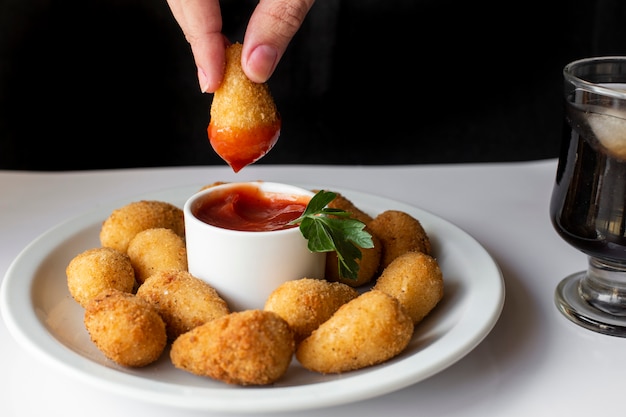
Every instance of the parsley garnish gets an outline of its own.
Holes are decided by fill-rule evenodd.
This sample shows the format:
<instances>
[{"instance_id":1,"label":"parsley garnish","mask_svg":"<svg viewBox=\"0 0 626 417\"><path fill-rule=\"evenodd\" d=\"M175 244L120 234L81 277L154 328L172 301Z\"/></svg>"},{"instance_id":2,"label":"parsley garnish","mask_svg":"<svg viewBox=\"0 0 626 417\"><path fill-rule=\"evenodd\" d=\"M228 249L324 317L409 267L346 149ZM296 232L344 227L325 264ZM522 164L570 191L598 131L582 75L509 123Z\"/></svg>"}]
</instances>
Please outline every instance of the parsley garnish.
<instances>
[{"instance_id":1,"label":"parsley garnish","mask_svg":"<svg viewBox=\"0 0 626 417\"><path fill-rule=\"evenodd\" d=\"M292 221L291 224L299 224L300 231L308 241L308 249L313 252L328 252L335 251L338 259L339 275L351 279L357 279L359 265L357 261L363 257L360 248L373 248L372 236L364 230L365 224L358 220L350 217L350 213L342 209L326 207L338 194L320 189L310 200L302 216Z\"/></svg>"}]
</instances>

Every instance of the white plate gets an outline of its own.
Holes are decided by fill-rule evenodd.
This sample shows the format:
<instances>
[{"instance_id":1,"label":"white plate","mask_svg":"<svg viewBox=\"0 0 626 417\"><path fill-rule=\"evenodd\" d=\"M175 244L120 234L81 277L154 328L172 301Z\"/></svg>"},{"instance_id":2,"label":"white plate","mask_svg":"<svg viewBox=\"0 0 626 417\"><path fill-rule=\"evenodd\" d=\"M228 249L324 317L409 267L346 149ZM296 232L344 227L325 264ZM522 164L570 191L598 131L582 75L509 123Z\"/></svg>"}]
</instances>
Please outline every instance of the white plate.
<instances>
[{"instance_id":1,"label":"white plate","mask_svg":"<svg viewBox=\"0 0 626 417\"><path fill-rule=\"evenodd\" d=\"M402 210L419 219L431 240L433 251L444 274L445 294L441 302L416 328L411 342L402 354L383 364L339 375L324 375L304 370L295 359L285 376L272 386L258 387L235 386L193 375L173 367L166 351L158 362L141 369L126 369L108 361L91 342L83 324L83 310L72 298L67 289L65 269L71 259L83 250L100 246L98 236L101 223L115 209L129 202L144 199L168 201L182 207L186 199L200 188L196 186L168 190L105 206L63 223L43 234L24 249L11 265L4 279L1 291L0 307L8 329L18 343L41 360L98 388L135 399L185 409L242 412L248 413L311 409L349 403L382 395L421 381L443 370L461 359L482 341L496 323L504 303L504 283L498 266L482 246L469 235L454 225L430 213L396 201L354 191L332 188L346 196L361 209L373 215L388 209Z\"/></svg>"}]
</instances>

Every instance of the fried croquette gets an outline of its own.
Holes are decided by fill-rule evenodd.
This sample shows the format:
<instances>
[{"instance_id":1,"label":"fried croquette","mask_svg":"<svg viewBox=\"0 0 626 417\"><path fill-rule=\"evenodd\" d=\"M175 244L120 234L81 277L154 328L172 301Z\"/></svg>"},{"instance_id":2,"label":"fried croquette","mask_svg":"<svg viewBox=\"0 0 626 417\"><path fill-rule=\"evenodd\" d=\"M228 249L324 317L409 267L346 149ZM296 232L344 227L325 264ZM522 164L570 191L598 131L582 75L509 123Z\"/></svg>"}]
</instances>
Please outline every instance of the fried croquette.
<instances>
[{"instance_id":1,"label":"fried croquette","mask_svg":"<svg viewBox=\"0 0 626 417\"><path fill-rule=\"evenodd\" d=\"M83 307L91 300L104 290L112 288L131 293L135 286L134 270L128 255L112 248L99 247L86 250L73 258L66 267L66 273L68 289L73 298Z\"/></svg>"},{"instance_id":2,"label":"fried croquette","mask_svg":"<svg viewBox=\"0 0 626 417\"><path fill-rule=\"evenodd\" d=\"M140 201L132 202L124 206L114 210L103 223L101 228L99 237L102 246L114 248L122 252L126 252L128 248L129 243L136 234L143 230L154 228L168 228L173 230L177 234L184 237L184 225L183 210L168 202L145 200Z\"/></svg>"},{"instance_id":3,"label":"fried croquette","mask_svg":"<svg viewBox=\"0 0 626 417\"><path fill-rule=\"evenodd\" d=\"M431 246L429 238L420 221L409 214L405 212L397 210L387 210L375 216L373 220L367 223L368 230L379 238L382 244L382 255L380 265L381 271L390 264L393 259L402 254L409 251L418 251L431 255Z\"/></svg>"},{"instance_id":4,"label":"fried croquette","mask_svg":"<svg viewBox=\"0 0 626 417\"><path fill-rule=\"evenodd\" d=\"M165 349L167 342L165 323L154 307L142 299L130 293L112 289L104 292L89 302L85 308L84 323L92 341L105 356L120 365L130 367L143 367L157 360Z\"/></svg>"},{"instance_id":5,"label":"fried croquette","mask_svg":"<svg viewBox=\"0 0 626 417\"><path fill-rule=\"evenodd\" d=\"M226 48L226 66L223 80L220 86L214 93L210 111L210 122L207 130L210 142L216 153L229 164L235 172L256 161L270 151L277 141L280 133L281 125L281 119L268 87L267 83L256 83L247 78L241 67L241 59L242 43L235 43Z\"/></svg>"},{"instance_id":6,"label":"fried croquette","mask_svg":"<svg viewBox=\"0 0 626 417\"><path fill-rule=\"evenodd\" d=\"M130 241L127 249L127 253L130 258L133 267L135 271L135 278L139 286L151 275L163 270L174 269L186 271L188 268L186 247L184 238L179 235L169 228L150 228L142 231L136 234Z\"/></svg>"},{"instance_id":7,"label":"fried croquette","mask_svg":"<svg viewBox=\"0 0 626 417\"><path fill-rule=\"evenodd\" d=\"M439 265L435 258L421 252L407 252L393 260L385 269L376 282L373 288L384 292L396 298L409 314L414 324L419 323L438 303L442 299L444 292L444 286L443 275Z\"/></svg>"},{"instance_id":8,"label":"fried croquette","mask_svg":"<svg viewBox=\"0 0 626 417\"><path fill-rule=\"evenodd\" d=\"M359 267L356 279L353 279L341 276L339 272L338 260L336 252L328 252L325 267L325 280L341 282L352 287L359 287L369 283L378 275L382 252L382 243L374 234L370 233L374 247L370 248L359 248L362 256L361 259L357 259L357 263ZM364 229L367 231L367 227Z\"/></svg>"},{"instance_id":9,"label":"fried croquette","mask_svg":"<svg viewBox=\"0 0 626 417\"><path fill-rule=\"evenodd\" d=\"M264 309L278 314L285 319L293 331L296 344L307 337L322 323L329 319L340 306L357 297L359 293L352 287L342 283L310 278L304 278L285 282L274 290L269 296L265 304Z\"/></svg>"},{"instance_id":10,"label":"fried croquette","mask_svg":"<svg viewBox=\"0 0 626 417\"><path fill-rule=\"evenodd\" d=\"M148 277L137 291L137 296L153 305L165 321L169 340L173 341L180 335L206 322L230 313L229 307L214 288L204 281L185 271L172 269L160 271Z\"/></svg>"},{"instance_id":11,"label":"fried croquette","mask_svg":"<svg viewBox=\"0 0 626 417\"><path fill-rule=\"evenodd\" d=\"M295 348L293 332L286 321L274 312L262 310L246 310L238 312L234 312L201 325L178 337L172 344L170 356L175 367L200 376L205 376L231 384L246 385L265 385L273 383L285 374L291 362Z\"/></svg>"},{"instance_id":12,"label":"fried croquette","mask_svg":"<svg viewBox=\"0 0 626 417\"><path fill-rule=\"evenodd\" d=\"M370 290L340 307L327 321L323 323L298 345L295 358L307 369L325 374L338 373L359 369L384 362L394 357L404 350L410 341L414 328L411 318L396 299L381 291Z\"/></svg>"},{"instance_id":13,"label":"fried croquette","mask_svg":"<svg viewBox=\"0 0 626 417\"><path fill-rule=\"evenodd\" d=\"M365 230L372 235L373 248L360 248L362 256L357 262L360 266L356 280L340 276L337 256L335 252L328 252L325 271L325 278L330 281L338 281L354 287L358 287L370 282L379 271L379 265L382 254L382 245L378 238L371 233L366 226ZM343 210L349 213L351 218L358 220L367 225L373 218L368 214L359 208L350 200L340 193L332 190L337 195L328 205L329 207ZM317 193L320 190L312 190Z\"/></svg>"},{"instance_id":14,"label":"fried croquette","mask_svg":"<svg viewBox=\"0 0 626 417\"><path fill-rule=\"evenodd\" d=\"M343 210L350 213L351 217L362 222L362 223L367 224L373 219L372 216L365 212L359 208L350 200L340 193L335 191L329 190L336 194L336 196L328 205L328 207L339 209Z\"/></svg>"}]
</instances>

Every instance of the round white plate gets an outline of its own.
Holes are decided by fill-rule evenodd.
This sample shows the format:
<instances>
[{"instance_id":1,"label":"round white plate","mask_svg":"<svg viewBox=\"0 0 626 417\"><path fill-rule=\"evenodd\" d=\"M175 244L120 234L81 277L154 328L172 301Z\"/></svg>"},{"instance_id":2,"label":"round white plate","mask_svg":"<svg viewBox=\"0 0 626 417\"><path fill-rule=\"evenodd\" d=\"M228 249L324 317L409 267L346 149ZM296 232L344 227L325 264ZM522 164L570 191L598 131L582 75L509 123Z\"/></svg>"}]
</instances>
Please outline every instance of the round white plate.
<instances>
[{"instance_id":1,"label":"round white plate","mask_svg":"<svg viewBox=\"0 0 626 417\"><path fill-rule=\"evenodd\" d=\"M421 381L443 370L461 359L482 341L496 323L504 303L504 282L498 266L482 246L472 237L456 226L426 211L392 200L354 191L333 188L329 190L340 192L361 209L373 215L389 209L403 210L420 221L431 239L433 250L444 275L444 297L436 308L417 326L409 346L398 356L382 364L338 375L324 375L304 370L295 359L287 372L275 385L260 387L235 386L193 375L175 368L169 360L169 351L165 352L159 361L145 368L127 369L107 360L91 341L83 323L83 310L73 299L67 289L65 269L71 259L83 250L100 246L98 237L101 224L113 210L127 203L141 199L167 201L182 207L186 199L200 188L196 186L168 190L105 206L65 222L43 234L24 249L11 265L4 279L0 295L0 307L8 329L18 343L41 360L98 388L139 400L187 409L253 413L311 409L343 404L382 395ZM309 189L323 189L317 185Z\"/></svg>"}]
</instances>

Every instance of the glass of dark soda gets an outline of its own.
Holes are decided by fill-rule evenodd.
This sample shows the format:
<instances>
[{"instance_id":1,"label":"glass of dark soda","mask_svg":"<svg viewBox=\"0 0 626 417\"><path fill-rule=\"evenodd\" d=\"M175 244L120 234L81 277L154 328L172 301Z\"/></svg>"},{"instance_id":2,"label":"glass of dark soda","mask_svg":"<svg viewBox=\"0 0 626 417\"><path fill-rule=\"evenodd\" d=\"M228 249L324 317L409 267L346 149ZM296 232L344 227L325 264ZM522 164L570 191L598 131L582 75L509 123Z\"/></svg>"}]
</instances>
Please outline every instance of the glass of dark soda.
<instances>
[{"instance_id":1,"label":"glass of dark soda","mask_svg":"<svg viewBox=\"0 0 626 417\"><path fill-rule=\"evenodd\" d=\"M567 64L563 69L565 113L561 151L550 206L551 221L559 236L572 246L588 256L588 270L574 273L560 281L555 292L555 301L559 310L572 321L588 329L614 336L626 337L626 56L609 56L582 59Z\"/></svg>"}]
</instances>

